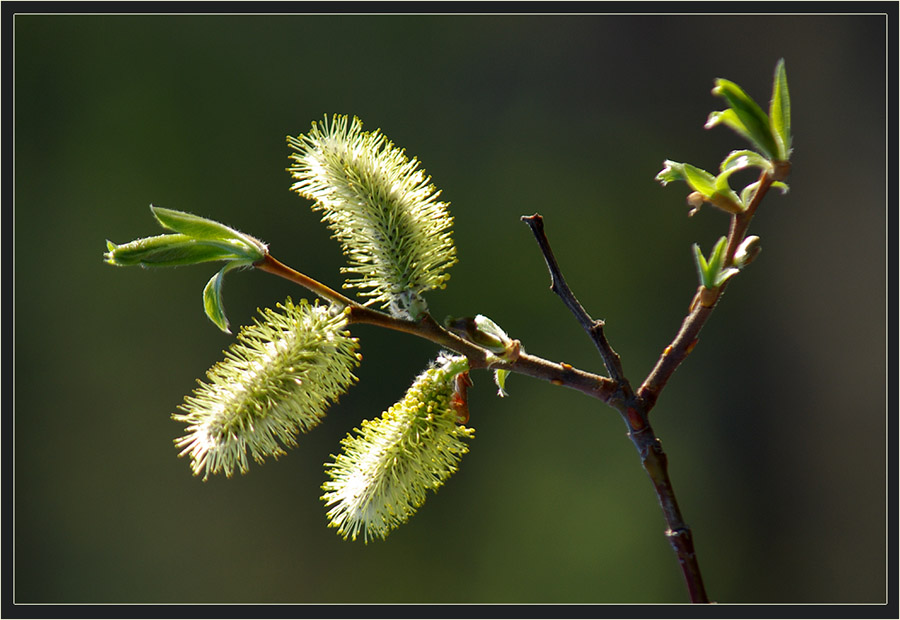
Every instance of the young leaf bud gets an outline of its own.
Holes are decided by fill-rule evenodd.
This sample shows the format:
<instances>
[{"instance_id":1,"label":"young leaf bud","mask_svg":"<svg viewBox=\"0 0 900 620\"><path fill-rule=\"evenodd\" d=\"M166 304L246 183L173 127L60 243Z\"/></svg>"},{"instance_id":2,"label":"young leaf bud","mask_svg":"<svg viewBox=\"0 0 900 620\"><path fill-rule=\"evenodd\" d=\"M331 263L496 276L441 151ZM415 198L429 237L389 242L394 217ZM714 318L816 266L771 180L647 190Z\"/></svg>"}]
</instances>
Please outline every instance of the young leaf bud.
<instances>
[{"instance_id":1,"label":"young leaf bud","mask_svg":"<svg viewBox=\"0 0 900 620\"><path fill-rule=\"evenodd\" d=\"M495 353L501 353L507 350L513 342L503 329L483 314L475 317L463 317L459 318L447 317L444 322L445 327L464 338Z\"/></svg>"},{"instance_id":2,"label":"young leaf bud","mask_svg":"<svg viewBox=\"0 0 900 620\"><path fill-rule=\"evenodd\" d=\"M267 246L263 242L214 221L187 213L151 206L151 210L161 226L176 233L143 238L124 244L116 244L107 240L107 253L103 254L107 263L117 266L167 267L188 265L221 260L251 263L263 259L267 253Z\"/></svg>"},{"instance_id":3,"label":"young leaf bud","mask_svg":"<svg viewBox=\"0 0 900 620\"><path fill-rule=\"evenodd\" d=\"M181 450L180 456L190 455L193 474L207 476L223 472L230 477L235 470L245 473L248 469L248 455L258 462L284 454L282 447L294 447L296 433L305 432L320 422L327 408L357 380L351 371L359 364L358 342L345 331L346 319L344 314L333 314L328 307L308 304L304 299L297 306L288 299L278 312L268 309L261 311L262 320L242 329L223 361L212 367L207 374L209 381L200 385L180 408L185 413L172 415L173 419L188 424L187 434L174 442Z\"/></svg>"},{"instance_id":4,"label":"young leaf bud","mask_svg":"<svg viewBox=\"0 0 900 620\"><path fill-rule=\"evenodd\" d=\"M745 238L735 251L734 262L736 268L741 269L747 266L757 257L761 250L761 246L759 242L759 237L751 235Z\"/></svg>"},{"instance_id":5,"label":"young leaf bud","mask_svg":"<svg viewBox=\"0 0 900 620\"><path fill-rule=\"evenodd\" d=\"M418 377L402 399L376 419L363 421L361 427L342 441L342 453L325 466L330 480L323 484L323 498L328 508L329 527L335 527L342 538L356 540L360 535L366 543L370 538L385 538L391 530L406 522L423 503L428 490L437 490L458 467L459 459L469 450L464 441L474 436L474 430L459 424L459 397L456 376L468 370L467 360L463 357L440 356L434 365Z\"/></svg>"}]
</instances>

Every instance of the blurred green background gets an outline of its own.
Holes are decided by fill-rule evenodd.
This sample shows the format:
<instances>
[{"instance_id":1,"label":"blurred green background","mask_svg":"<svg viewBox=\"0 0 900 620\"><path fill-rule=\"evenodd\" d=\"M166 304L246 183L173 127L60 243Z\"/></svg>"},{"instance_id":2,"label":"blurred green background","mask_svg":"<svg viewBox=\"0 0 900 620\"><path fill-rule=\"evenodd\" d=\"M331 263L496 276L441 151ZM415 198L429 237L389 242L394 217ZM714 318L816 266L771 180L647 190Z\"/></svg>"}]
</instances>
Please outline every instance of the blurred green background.
<instances>
[{"instance_id":1,"label":"blurred green background","mask_svg":"<svg viewBox=\"0 0 900 620\"><path fill-rule=\"evenodd\" d=\"M120 242L157 233L149 203L212 217L266 240L278 259L337 287L342 254L307 202L289 191L287 134L301 134L327 113L354 114L420 159L451 206L460 261L446 290L428 297L435 316L486 313L537 355L596 371L603 368L589 340L549 288L545 265L520 215L539 212L570 284L591 314L607 320L607 334L637 385L678 328L696 286L691 243L708 250L727 227L727 216L708 208L689 220L683 183L661 188L653 179L666 157L713 169L728 151L746 144L726 129L703 130L706 115L724 104L709 94L715 77L728 77L765 104L777 59L785 57L793 102L795 153L790 194L768 197L750 231L762 237L764 252L731 286L694 352L663 393L653 417L712 597L721 602L883 602L886 588L885 18L877 16L62 16L15 17L15 599L19 602L683 602L686 594L655 498L617 413L577 393L513 375L508 399L498 399L488 374L477 374L470 407L477 434L459 472L385 543L345 543L326 524L320 489L324 463L347 431L392 404L436 352L429 343L363 326L360 382L290 454L233 479L195 479L171 442L183 429L168 417L231 341L205 318L199 294L216 267L149 271L104 266L105 238ZM305 292L264 273L240 273L229 277L224 298L233 325L248 323L257 309Z\"/></svg>"}]
</instances>

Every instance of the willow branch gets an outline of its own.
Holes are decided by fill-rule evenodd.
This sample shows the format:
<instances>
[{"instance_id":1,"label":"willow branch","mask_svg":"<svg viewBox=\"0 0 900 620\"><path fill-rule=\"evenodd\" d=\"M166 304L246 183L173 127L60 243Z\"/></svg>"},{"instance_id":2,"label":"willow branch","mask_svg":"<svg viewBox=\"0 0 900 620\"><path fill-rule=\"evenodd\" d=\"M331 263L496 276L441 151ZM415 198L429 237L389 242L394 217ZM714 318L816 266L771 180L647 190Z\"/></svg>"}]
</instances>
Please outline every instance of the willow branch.
<instances>
[{"instance_id":1,"label":"willow branch","mask_svg":"<svg viewBox=\"0 0 900 620\"><path fill-rule=\"evenodd\" d=\"M682 514L668 472L668 460L660 442L646 418L646 413L631 413L647 424L642 429L630 428L629 436L639 453L642 465L653 485L666 525L665 535L674 552L692 603L709 603L693 542L693 535Z\"/></svg>"},{"instance_id":2,"label":"willow branch","mask_svg":"<svg viewBox=\"0 0 900 620\"><path fill-rule=\"evenodd\" d=\"M349 309L348 324L367 324L423 338L467 357L471 368L500 369L528 376L573 389L604 402L611 402L617 391L617 384L608 378L577 369L568 364L552 362L520 351L511 359L502 358L470 341L462 338L439 325L429 314L417 321L400 319L363 305L282 263L273 257L267 255L253 267L297 284L328 301Z\"/></svg>"},{"instance_id":3,"label":"willow branch","mask_svg":"<svg viewBox=\"0 0 900 620\"><path fill-rule=\"evenodd\" d=\"M359 304L327 286L305 275L282 263L267 253L263 259L253 264L254 268L277 276L299 285L328 301L347 307L359 306Z\"/></svg>"},{"instance_id":4,"label":"willow branch","mask_svg":"<svg viewBox=\"0 0 900 620\"><path fill-rule=\"evenodd\" d=\"M709 603L694 547L692 534L681 513L668 472L667 457L649 422L647 407L635 397L623 373L620 358L611 348L603 333L603 322L591 319L567 284L554 256L544 230L542 217L537 214L520 218L532 229L551 275L551 290L556 293L573 313L595 343L617 387L617 398L605 402L619 411L629 430L628 434L654 487L667 528L665 533L676 556L692 603Z\"/></svg>"},{"instance_id":5,"label":"willow branch","mask_svg":"<svg viewBox=\"0 0 900 620\"><path fill-rule=\"evenodd\" d=\"M699 287L690 307L689 312L672 342L666 347L653 368L638 390L637 395L645 411L649 413L655 404L661 391L675 371L691 352L698 342L699 334L725 290L726 283L714 289L707 289L703 286ZM747 231L754 214L773 181L772 177L765 171L760 176L758 188L744 212L732 216L726 248L725 268L733 265L735 254Z\"/></svg>"},{"instance_id":6,"label":"willow branch","mask_svg":"<svg viewBox=\"0 0 900 620\"><path fill-rule=\"evenodd\" d=\"M543 219L541 215L535 214L531 216L522 216L521 220L529 226L536 239L547 265L551 278L551 290L558 295L573 314L592 340L599 351L602 359L609 375L622 389L625 396L631 396L631 389L624 375L623 369L619 355L613 350L605 336L604 331L605 322L601 320L594 320L585 310L568 285L559 267L544 231Z\"/></svg>"}]
</instances>

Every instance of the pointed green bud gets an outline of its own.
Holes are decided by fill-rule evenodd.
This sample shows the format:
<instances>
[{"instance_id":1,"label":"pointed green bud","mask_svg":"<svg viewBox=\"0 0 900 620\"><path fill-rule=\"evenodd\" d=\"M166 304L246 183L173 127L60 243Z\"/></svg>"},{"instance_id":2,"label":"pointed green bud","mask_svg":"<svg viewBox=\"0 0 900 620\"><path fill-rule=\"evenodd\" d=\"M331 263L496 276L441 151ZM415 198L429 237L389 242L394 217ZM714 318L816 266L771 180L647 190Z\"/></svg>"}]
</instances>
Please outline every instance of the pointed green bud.
<instances>
[{"instance_id":1,"label":"pointed green bud","mask_svg":"<svg viewBox=\"0 0 900 620\"><path fill-rule=\"evenodd\" d=\"M151 210L161 226L176 233L143 238L124 244L116 244L107 240L107 253L103 254L107 263L117 266L167 267L188 265L221 260L230 261L257 262L267 255L266 245L260 241L216 222L187 213L151 206Z\"/></svg>"},{"instance_id":2,"label":"pointed green bud","mask_svg":"<svg viewBox=\"0 0 900 620\"><path fill-rule=\"evenodd\" d=\"M222 302L222 284L225 274L235 268L248 267L266 257L268 253L266 244L260 241L217 222L188 213L158 207L151 205L151 210L159 225L175 233L139 239L122 245L107 241L107 252L104 256L107 263L118 266L166 267L190 265L214 261L226 261L226 266L210 279L203 291L204 310L210 320L226 333L230 333Z\"/></svg>"},{"instance_id":3,"label":"pointed green bud","mask_svg":"<svg viewBox=\"0 0 900 620\"><path fill-rule=\"evenodd\" d=\"M469 450L464 441L474 436L474 430L459 424L459 412L455 400L456 376L469 369L465 357L441 356L433 365L418 377L402 399L376 419L364 421L360 427L342 441L342 453L325 466L329 479L322 487L325 493L322 497L329 509L327 515L330 523L345 540L384 538L396 527L406 522L423 503L429 490L437 490L458 467L459 459Z\"/></svg>"},{"instance_id":4,"label":"pointed green bud","mask_svg":"<svg viewBox=\"0 0 900 620\"><path fill-rule=\"evenodd\" d=\"M524 349L519 341L511 339L503 329L488 317L480 314L473 318L469 317L457 318L447 317L444 322L445 327L462 337L499 355L499 359L514 360ZM499 369L494 371L494 381L498 388L498 395L504 397L508 395L505 389L506 380L509 374L507 370Z\"/></svg>"},{"instance_id":5,"label":"pointed green bud","mask_svg":"<svg viewBox=\"0 0 900 620\"><path fill-rule=\"evenodd\" d=\"M289 298L277 311L265 309L254 325L242 329L223 360L208 370L208 383L201 383L180 408L185 413L172 415L173 419L187 424L187 434L175 441L181 456L190 455L193 473L205 477L223 472L230 477L234 471L247 472L250 458L262 463L266 457L277 457L285 453L283 448L296 446L295 435L316 426L324 416L327 408L357 380L352 372L360 360L357 341L345 331L346 313L335 314L330 307L309 304L304 300L295 306Z\"/></svg>"},{"instance_id":6,"label":"pointed green bud","mask_svg":"<svg viewBox=\"0 0 900 620\"><path fill-rule=\"evenodd\" d=\"M694 243L693 247L699 279L703 287L707 289L711 289L718 288L734 275L738 273L738 269L732 267L724 268L725 257L725 253L727 246L727 241L725 237L721 237L714 247L709 260L707 261L698 245Z\"/></svg>"},{"instance_id":7,"label":"pointed green bud","mask_svg":"<svg viewBox=\"0 0 900 620\"><path fill-rule=\"evenodd\" d=\"M465 317L459 318L447 317L444 322L445 327L464 338L495 353L502 353L508 350L512 345L513 341L502 328L489 318L480 314L473 317Z\"/></svg>"},{"instance_id":8,"label":"pointed green bud","mask_svg":"<svg viewBox=\"0 0 900 620\"><path fill-rule=\"evenodd\" d=\"M438 200L439 194L415 159L410 160L379 131L364 133L360 119L336 115L330 122L314 123L306 135L288 138L288 144L295 152L290 155L293 165L288 169L295 180L291 190L315 202L312 209L323 212L323 218L342 246L349 265L342 271L359 276L346 282L346 286L361 289L362 294L400 318L419 319L428 309L421 294L444 286L449 277L446 272L456 261L456 252L451 236L452 219L445 203Z\"/></svg>"},{"instance_id":9,"label":"pointed green bud","mask_svg":"<svg viewBox=\"0 0 900 620\"><path fill-rule=\"evenodd\" d=\"M216 244L203 242L182 234L166 234L134 240L126 244L116 244L107 240L107 251L104 255L105 262L115 266L167 267L181 266L221 260L234 260L243 258L232 249Z\"/></svg>"}]
</instances>

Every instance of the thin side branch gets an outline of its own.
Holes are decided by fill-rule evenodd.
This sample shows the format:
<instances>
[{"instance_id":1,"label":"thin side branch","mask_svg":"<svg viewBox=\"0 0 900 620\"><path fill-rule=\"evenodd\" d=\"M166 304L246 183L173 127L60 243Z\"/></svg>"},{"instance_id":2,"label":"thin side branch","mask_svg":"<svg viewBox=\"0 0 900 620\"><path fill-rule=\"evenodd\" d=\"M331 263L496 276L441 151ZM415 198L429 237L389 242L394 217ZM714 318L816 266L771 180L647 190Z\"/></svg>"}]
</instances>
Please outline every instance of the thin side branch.
<instances>
[{"instance_id":1,"label":"thin side branch","mask_svg":"<svg viewBox=\"0 0 900 620\"><path fill-rule=\"evenodd\" d=\"M594 341L600 351L605 363L617 386L617 398L605 402L619 411L629 430L628 434L640 457L642 465L652 482L667 526L666 535L679 563L692 603L709 603L694 548L692 534L681 513L668 472L667 457L649 422L648 416L649 408L634 395L624 375L619 357L612 349L603 334L603 321L593 321L569 288L554 257L544 230L542 217L536 214L520 218L532 229L546 261L551 277L551 290L557 294L570 309Z\"/></svg>"},{"instance_id":2,"label":"thin side branch","mask_svg":"<svg viewBox=\"0 0 900 620\"><path fill-rule=\"evenodd\" d=\"M529 226L533 233L546 262L551 278L551 290L558 295L574 315L583 328L588 334L598 349L607 371L612 379L621 386L626 397L631 397L631 389L625 377L620 357L612 348L605 336L603 328L605 324L603 320L594 320L585 310L568 285L559 267L544 231L543 219L541 215L535 214L531 216L522 216L521 220Z\"/></svg>"},{"instance_id":3,"label":"thin side branch","mask_svg":"<svg viewBox=\"0 0 900 620\"><path fill-rule=\"evenodd\" d=\"M698 341L699 334L725 290L727 283L715 289L707 289L700 287L692 302L690 309L673 341L666 347L655 365L638 390L637 396L648 414L654 406L662 390L675 371L691 352ZM772 178L765 170L760 176L758 189L744 212L732 216L727 243L725 267L733 265L736 251L745 236L755 212L773 182Z\"/></svg>"},{"instance_id":4,"label":"thin side branch","mask_svg":"<svg viewBox=\"0 0 900 620\"><path fill-rule=\"evenodd\" d=\"M327 286L301 273L282 263L267 253L264 258L253 264L253 267L295 283L328 301L336 303L344 307L360 306L361 305Z\"/></svg>"}]
</instances>

